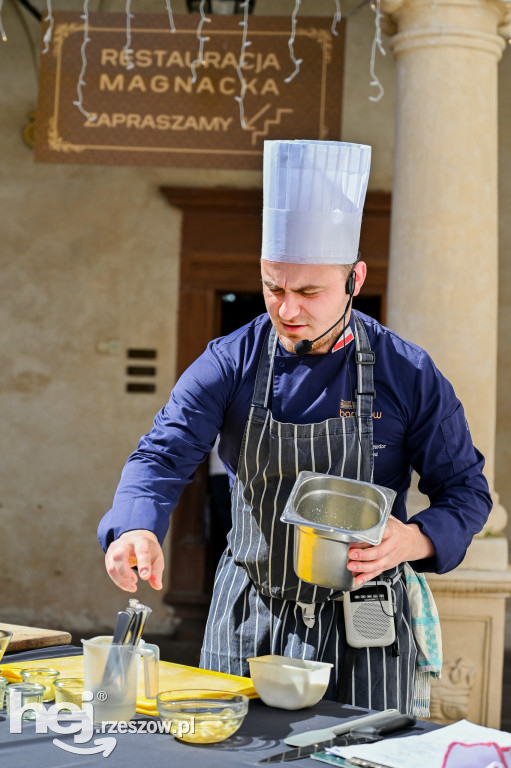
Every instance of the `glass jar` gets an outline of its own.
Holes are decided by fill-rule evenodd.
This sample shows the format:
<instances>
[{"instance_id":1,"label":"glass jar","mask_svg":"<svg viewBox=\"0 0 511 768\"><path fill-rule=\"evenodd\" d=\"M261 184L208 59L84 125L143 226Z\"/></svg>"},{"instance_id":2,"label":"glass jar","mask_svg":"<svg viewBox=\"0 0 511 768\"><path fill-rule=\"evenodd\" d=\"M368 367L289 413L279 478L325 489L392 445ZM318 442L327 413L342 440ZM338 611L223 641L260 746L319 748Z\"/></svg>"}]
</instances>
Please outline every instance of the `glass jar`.
<instances>
[{"instance_id":1,"label":"glass jar","mask_svg":"<svg viewBox=\"0 0 511 768\"><path fill-rule=\"evenodd\" d=\"M43 709L43 698L45 686L37 683L26 683L13 683L6 686L5 691L5 698L7 714L11 717L21 716L23 720L35 719L37 711ZM33 705L33 707L28 708L23 711L23 708L28 705Z\"/></svg>"},{"instance_id":2,"label":"glass jar","mask_svg":"<svg viewBox=\"0 0 511 768\"><path fill-rule=\"evenodd\" d=\"M7 679L4 677L0 676L0 710L2 710L4 705L4 699L5 689L8 683Z\"/></svg>"},{"instance_id":3,"label":"glass jar","mask_svg":"<svg viewBox=\"0 0 511 768\"><path fill-rule=\"evenodd\" d=\"M81 710L82 706L82 694L85 687L83 678L60 678L54 682L55 694L55 704L66 702L77 705Z\"/></svg>"},{"instance_id":4,"label":"glass jar","mask_svg":"<svg viewBox=\"0 0 511 768\"><path fill-rule=\"evenodd\" d=\"M54 682L60 674L59 670L51 668L32 668L30 669L23 669L21 674L24 683L36 683L44 686L44 694L43 701L46 702L54 701L55 695Z\"/></svg>"}]
</instances>

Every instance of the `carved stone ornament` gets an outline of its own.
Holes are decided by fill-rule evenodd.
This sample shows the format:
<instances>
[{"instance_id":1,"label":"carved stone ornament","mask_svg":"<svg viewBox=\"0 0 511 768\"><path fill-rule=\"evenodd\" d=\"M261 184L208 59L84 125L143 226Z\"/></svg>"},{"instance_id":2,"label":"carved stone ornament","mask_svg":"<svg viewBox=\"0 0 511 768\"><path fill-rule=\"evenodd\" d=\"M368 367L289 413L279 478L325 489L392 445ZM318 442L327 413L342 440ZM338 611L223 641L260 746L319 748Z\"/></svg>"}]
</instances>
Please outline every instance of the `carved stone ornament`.
<instances>
[{"instance_id":1,"label":"carved stone ornament","mask_svg":"<svg viewBox=\"0 0 511 768\"><path fill-rule=\"evenodd\" d=\"M473 683L473 678L476 672L476 666L460 658L455 661L443 663L442 678L438 680L432 680L431 690L430 716L433 721L444 724L453 723L468 717L470 695Z\"/></svg>"}]
</instances>

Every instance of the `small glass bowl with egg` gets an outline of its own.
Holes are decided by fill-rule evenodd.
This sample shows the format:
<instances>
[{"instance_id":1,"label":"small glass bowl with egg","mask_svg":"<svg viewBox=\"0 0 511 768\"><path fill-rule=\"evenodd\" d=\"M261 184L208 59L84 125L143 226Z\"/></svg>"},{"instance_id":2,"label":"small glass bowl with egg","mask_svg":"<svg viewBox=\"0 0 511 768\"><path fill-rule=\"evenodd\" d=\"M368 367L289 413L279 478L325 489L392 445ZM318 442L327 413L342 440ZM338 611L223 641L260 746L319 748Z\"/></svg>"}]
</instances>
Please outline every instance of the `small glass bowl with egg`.
<instances>
[{"instance_id":1,"label":"small glass bowl with egg","mask_svg":"<svg viewBox=\"0 0 511 768\"><path fill-rule=\"evenodd\" d=\"M162 721L169 723L169 732L181 741L199 744L203 744L220 742L232 736L240 727L248 711L248 697L240 693L203 689L181 689L162 692L158 694L156 703L159 716Z\"/></svg>"}]
</instances>

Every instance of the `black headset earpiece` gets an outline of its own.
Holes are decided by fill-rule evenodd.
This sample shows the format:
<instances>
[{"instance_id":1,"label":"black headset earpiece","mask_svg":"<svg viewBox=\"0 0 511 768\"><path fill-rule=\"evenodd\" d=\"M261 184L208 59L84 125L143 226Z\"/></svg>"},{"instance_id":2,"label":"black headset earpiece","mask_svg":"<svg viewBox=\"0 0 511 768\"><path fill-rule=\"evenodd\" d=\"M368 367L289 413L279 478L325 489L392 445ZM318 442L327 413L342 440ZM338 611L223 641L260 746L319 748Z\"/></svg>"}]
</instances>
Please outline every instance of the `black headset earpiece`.
<instances>
[{"instance_id":1,"label":"black headset earpiece","mask_svg":"<svg viewBox=\"0 0 511 768\"><path fill-rule=\"evenodd\" d=\"M356 284L356 274L355 270L352 270L348 279L346 282L346 286L345 289L347 294L351 297L353 296Z\"/></svg>"},{"instance_id":2,"label":"black headset earpiece","mask_svg":"<svg viewBox=\"0 0 511 768\"><path fill-rule=\"evenodd\" d=\"M294 346L295 353L299 355L308 354L312 349L314 343L322 338L331 331L344 319L351 305L356 285L356 273L353 268L346 282L345 288L346 292L349 296L344 312L340 319L326 331L315 339L311 340L305 339L298 341ZM359 257L357 261L361 258Z\"/></svg>"}]
</instances>

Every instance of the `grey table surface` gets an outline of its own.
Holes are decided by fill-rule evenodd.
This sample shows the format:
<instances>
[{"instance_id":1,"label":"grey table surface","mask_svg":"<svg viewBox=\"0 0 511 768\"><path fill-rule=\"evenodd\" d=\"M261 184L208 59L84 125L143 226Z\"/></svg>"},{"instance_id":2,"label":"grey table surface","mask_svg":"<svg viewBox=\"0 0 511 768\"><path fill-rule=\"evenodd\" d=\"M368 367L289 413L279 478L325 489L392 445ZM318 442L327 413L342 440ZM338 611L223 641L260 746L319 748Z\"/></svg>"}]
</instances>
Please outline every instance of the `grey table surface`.
<instances>
[{"instance_id":1,"label":"grey table surface","mask_svg":"<svg viewBox=\"0 0 511 768\"><path fill-rule=\"evenodd\" d=\"M258 699L250 701L248 714L239 730L227 740L218 744L196 745L180 742L168 733L122 733L113 735L116 741L113 751L105 758L102 753L91 753L97 746L94 742L109 736L98 729L87 743L76 744L74 734L58 735L48 729L47 733L37 733L34 721L23 721L23 733L11 733L10 721L5 712L0 712L0 765L10 768L26 768L31 765L40 768L127 768L131 766L154 768L184 767L219 768L228 766L257 765L259 760L290 748L283 741L289 734L330 726L344 718L359 716L368 710L323 700L311 708L293 711L267 707ZM49 649L43 654L41 650L21 654L9 654L3 661L13 663L30 658L48 659L65 654L81 653L81 648L63 646ZM412 732L417 734L440 726L420 720ZM289 764L301 768L310 768L321 763L313 762L308 758L302 758ZM54 744L54 738L75 749L74 753ZM136 716L136 722L155 720L144 716Z\"/></svg>"}]
</instances>

